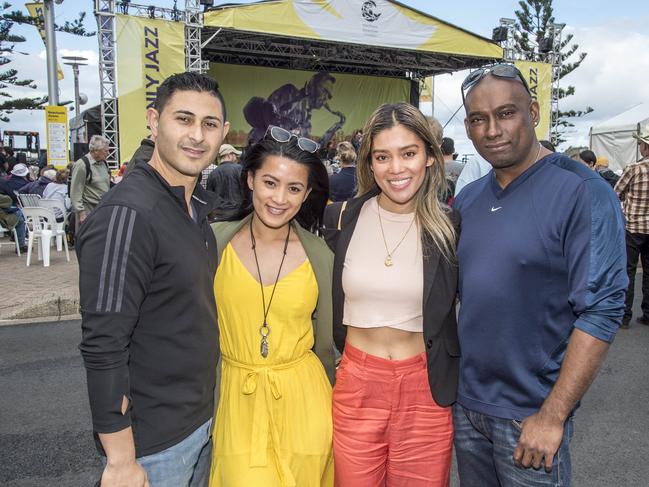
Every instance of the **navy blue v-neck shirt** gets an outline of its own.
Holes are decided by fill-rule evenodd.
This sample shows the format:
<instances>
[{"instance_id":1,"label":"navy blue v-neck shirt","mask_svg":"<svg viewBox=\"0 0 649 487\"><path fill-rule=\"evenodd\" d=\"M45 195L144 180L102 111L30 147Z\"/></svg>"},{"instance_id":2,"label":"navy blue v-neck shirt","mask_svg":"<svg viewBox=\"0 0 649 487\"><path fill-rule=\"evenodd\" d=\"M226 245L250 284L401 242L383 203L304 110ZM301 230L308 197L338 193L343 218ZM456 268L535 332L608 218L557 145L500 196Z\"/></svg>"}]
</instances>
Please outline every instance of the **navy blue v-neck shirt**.
<instances>
[{"instance_id":1,"label":"navy blue v-neck shirt","mask_svg":"<svg viewBox=\"0 0 649 487\"><path fill-rule=\"evenodd\" d=\"M463 188L453 205L461 214L462 228L458 246L460 299L461 303L458 327L461 351L461 363L458 401L466 408L497 417L521 420L538 410L556 381L570 335L575 327L599 339L609 342L613 340L623 314L625 291L627 286L624 223L619 201L609 185L593 171L562 154L554 153L542 158L502 190L493 172Z\"/></svg>"}]
</instances>

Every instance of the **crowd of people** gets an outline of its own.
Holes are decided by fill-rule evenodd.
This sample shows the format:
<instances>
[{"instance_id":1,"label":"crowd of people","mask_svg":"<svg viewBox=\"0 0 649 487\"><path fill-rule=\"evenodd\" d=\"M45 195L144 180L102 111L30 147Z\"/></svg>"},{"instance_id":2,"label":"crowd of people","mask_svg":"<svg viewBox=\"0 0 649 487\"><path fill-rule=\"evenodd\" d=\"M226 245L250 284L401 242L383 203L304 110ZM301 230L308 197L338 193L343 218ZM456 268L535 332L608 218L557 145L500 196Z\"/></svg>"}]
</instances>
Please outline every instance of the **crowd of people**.
<instances>
[{"instance_id":1,"label":"crowd of people","mask_svg":"<svg viewBox=\"0 0 649 487\"><path fill-rule=\"evenodd\" d=\"M70 205L76 216L82 323L81 353L85 364L94 435L103 464L101 486L323 486L352 487L447 486L454 448L461 486L571 486L571 444L578 405L597 374L619 327L630 326L637 259L649 269L649 126L637 136L642 158L614 182L605 160L586 150L573 160L535 136L540 111L522 74L512 65L498 64L473 71L462 83L466 131L482 161L471 167L457 162L453 139L443 136L441 126L408 103L382 104L350 139L327 145L325 161L319 143L287 127L269 126L262 138L243 152L224 142L229 130L225 101L212 77L194 73L175 74L161 84L146 118L151 131L113 189L105 161L108 145L103 136L90 140L90 152L71 166ZM46 168L34 182L27 179L27 168L17 163L0 188L11 200L14 187L65 199L66 174ZM643 313L636 322L649 326L649 274L643 271Z\"/></svg>"}]
</instances>

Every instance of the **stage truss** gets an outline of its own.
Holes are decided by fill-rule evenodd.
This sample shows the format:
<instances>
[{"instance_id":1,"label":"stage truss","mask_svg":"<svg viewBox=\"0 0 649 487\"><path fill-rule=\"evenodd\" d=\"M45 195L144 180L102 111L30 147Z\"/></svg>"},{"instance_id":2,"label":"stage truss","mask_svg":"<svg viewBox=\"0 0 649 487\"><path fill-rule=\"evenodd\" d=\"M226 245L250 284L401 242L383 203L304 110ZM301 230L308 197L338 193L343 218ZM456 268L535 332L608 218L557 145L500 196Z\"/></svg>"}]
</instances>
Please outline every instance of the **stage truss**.
<instances>
[{"instance_id":1,"label":"stage truss","mask_svg":"<svg viewBox=\"0 0 649 487\"><path fill-rule=\"evenodd\" d=\"M185 50L186 70L202 72L205 66L201 56L201 32L203 25L203 15L200 9L200 0L185 0L185 9L156 7L134 4L127 1L105 0L95 0L95 14L98 26L99 64L102 132L109 142L109 155L106 161L111 169L116 169L120 167L117 88L115 26L114 22L115 14L120 14L185 23Z\"/></svg>"}]
</instances>

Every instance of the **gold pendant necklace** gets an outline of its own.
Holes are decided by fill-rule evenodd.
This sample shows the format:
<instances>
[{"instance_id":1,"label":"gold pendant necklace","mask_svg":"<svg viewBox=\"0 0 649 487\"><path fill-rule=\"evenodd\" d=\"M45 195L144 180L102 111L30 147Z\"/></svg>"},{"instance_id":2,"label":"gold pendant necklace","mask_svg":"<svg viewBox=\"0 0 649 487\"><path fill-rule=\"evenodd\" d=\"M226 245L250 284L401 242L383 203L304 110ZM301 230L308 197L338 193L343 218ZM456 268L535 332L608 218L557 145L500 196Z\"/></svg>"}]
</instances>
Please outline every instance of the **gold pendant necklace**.
<instances>
[{"instance_id":1,"label":"gold pendant necklace","mask_svg":"<svg viewBox=\"0 0 649 487\"><path fill-rule=\"evenodd\" d=\"M382 237L386 252L386 256L383 264L387 267L393 266L393 255L401 244L405 239L413 225L415 220L414 216L408 228L404 234L394 248L390 251L388 247L382 223L379 200L380 195L377 199L377 210L381 232Z\"/></svg>"}]
</instances>

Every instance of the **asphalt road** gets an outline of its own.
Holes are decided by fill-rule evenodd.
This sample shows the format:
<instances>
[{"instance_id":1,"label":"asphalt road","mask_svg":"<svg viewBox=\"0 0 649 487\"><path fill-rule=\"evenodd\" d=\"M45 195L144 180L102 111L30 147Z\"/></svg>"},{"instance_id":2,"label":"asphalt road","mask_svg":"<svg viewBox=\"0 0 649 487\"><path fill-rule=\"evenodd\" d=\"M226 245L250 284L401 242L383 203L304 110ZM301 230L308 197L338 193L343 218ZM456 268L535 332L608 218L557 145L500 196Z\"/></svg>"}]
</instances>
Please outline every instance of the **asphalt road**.
<instances>
[{"instance_id":1,"label":"asphalt road","mask_svg":"<svg viewBox=\"0 0 649 487\"><path fill-rule=\"evenodd\" d=\"M36 324L0 327L0 485L7 487L91 487L98 478L100 467L91 434L84 371L77 347L80 337L80 326L78 320L54 324ZM572 446L574 487L644 487L649 485L649 463L645 460L649 449L649 359L649 327L637 325L628 330L620 330L601 373L583 401L576 418L576 429Z\"/></svg>"}]
</instances>

